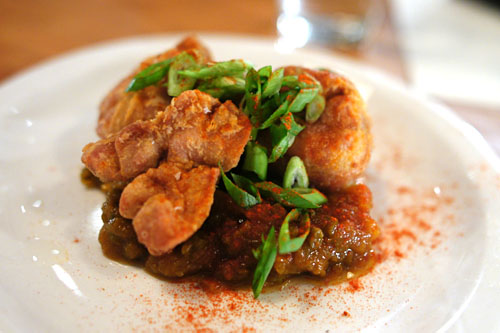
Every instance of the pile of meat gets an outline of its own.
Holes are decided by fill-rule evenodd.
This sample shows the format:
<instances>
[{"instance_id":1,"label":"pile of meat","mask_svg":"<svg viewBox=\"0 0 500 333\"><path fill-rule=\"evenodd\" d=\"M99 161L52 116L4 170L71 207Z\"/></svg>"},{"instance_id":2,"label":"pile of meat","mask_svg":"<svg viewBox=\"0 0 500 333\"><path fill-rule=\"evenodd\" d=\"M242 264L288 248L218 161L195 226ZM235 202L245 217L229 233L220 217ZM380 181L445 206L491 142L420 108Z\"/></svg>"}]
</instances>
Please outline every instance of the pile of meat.
<instances>
[{"instance_id":1,"label":"pile of meat","mask_svg":"<svg viewBox=\"0 0 500 333\"><path fill-rule=\"evenodd\" d=\"M135 92L124 92L135 74L150 65L174 56L183 51L198 50L192 53L202 57L201 61L211 61L210 53L196 38L190 37L181 42L177 47L144 61L140 66L116 86L101 103L97 132L101 139L84 147L82 161L89 170L103 182L127 182L119 201L119 214L131 220L139 241L146 246L150 254L157 256L169 252L179 244L190 238L202 225L210 213L219 176L219 163L224 171L228 171L237 165L249 139L252 126L247 116L230 100L223 102L197 90L189 90L172 99L166 94L166 89L160 85L150 86ZM326 101L326 108L319 120L306 126L289 150L288 155L301 157L304 162L312 184L326 192L332 192L354 183L357 177L364 171L370 157L371 141L369 120L359 94L351 83L343 77L329 71L317 71L296 67L285 67L285 75L292 75L300 71L307 71L321 83Z\"/></svg>"}]
</instances>

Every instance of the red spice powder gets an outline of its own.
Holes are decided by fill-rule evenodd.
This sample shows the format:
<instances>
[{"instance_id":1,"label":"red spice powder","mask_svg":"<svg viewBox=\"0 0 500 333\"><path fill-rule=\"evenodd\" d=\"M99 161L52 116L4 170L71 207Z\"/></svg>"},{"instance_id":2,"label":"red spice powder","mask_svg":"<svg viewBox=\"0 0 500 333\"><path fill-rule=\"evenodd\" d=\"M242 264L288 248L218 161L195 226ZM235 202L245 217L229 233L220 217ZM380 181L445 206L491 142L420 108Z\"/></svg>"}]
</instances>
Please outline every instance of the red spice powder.
<instances>
[{"instance_id":1,"label":"red spice powder","mask_svg":"<svg viewBox=\"0 0 500 333\"><path fill-rule=\"evenodd\" d=\"M231 290L215 282L213 284L204 282L203 285L192 283L184 283L179 285L180 289L187 295L195 293L196 295L182 297L178 294L174 295L176 305L173 310L179 327L192 327L197 333L207 329L207 325L213 320L220 321L227 325L231 324L234 317L244 317L249 305L253 312L265 311L266 305L254 299L246 293ZM255 330L251 327L246 326L241 330L249 333ZM206 298L206 301L199 301Z\"/></svg>"},{"instance_id":2,"label":"red spice powder","mask_svg":"<svg viewBox=\"0 0 500 333\"><path fill-rule=\"evenodd\" d=\"M385 215L378 221L381 231L381 235L376 242L379 252L379 262L386 260L393 257L398 261L411 256L409 252L415 249L424 247L430 250L437 248L442 242L444 235L438 228L442 228L444 223L453 223L454 219L453 214L442 214L454 201L453 197L442 194L444 193L437 194L432 190L428 191L407 186L396 186L394 192L405 197L397 204L387 209ZM442 221L434 225L427 221ZM444 215L437 220L436 220L439 215ZM442 186L443 191L446 186Z\"/></svg>"},{"instance_id":3,"label":"red spice powder","mask_svg":"<svg viewBox=\"0 0 500 333\"><path fill-rule=\"evenodd\" d=\"M357 278L352 280L351 280L347 283L349 284L348 291L353 292L355 292L360 290L364 287L363 286L359 278Z\"/></svg>"},{"instance_id":4,"label":"red spice powder","mask_svg":"<svg viewBox=\"0 0 500 333\"><path fill-rule=\"evenodd\" d=\"M287 130L291 130L293 121L291 113L289 113L284 116L283 115L282 121L283 119L283 124Z\"/></svg>"},{"instance_id":5,"label":"red spice powder","mask_svg":"<svg viewBox=\"0 0 500 333\"><path fill-rule=\"evenodd\" d=\"M432 229L432 227L426 222L422 220L421 220L417 222L419 223L418 224L419 228L423 229L424 231L428 231Z\"/></svg>"},{"instance_id":6,"label":"red spice powder","mask_svg":"<svg viewBox=\"0 0 500 333\"><path fill-rule=\"evenodd\" d=\"M301 74L300 74L298 78L299 81L304 83L306 84L310 84L310 85L314 84L314 82L309 75Z\"/></svg>"},{"instance_id":7,"label":"red spice powder","mask_svg":"<svg viewBox=\"0 0 500 333\"><path fill-rule=\"evenodd\" d=\"M438 195L429 189L413 188L409 186L394 186L392 190L394 194L401 195L402 200L393 206L386 209L379 221L381 235L376 242L377 260L381 262L392 259L397 261L411 259L412 251L423 248L430 250L437 248L446 235L441 226L435 224L436 214L441 212L454 202L453 198L443 195ZM212 331L208 328L211 322L217 322L234 327L233 318L245 318L249 312L254 316L260 316L265 317L275 305L258 300L254 300L251 294L230 290L218 285L212 285L209 280L206 284L192 284L186 283L179 285L179 292L169 295L169 304L174 303L173 314L175 318L175 327L180 327L199 332ZM364 289L366 293L372 293L369 284L361 283L362 279L353 279L345 286L338 288L326 288L318 287L304 293L299 291L291 286L286 286L286 292L294 297L305 306L317 306L321 299L326 298L337 300L336 295L340 293L354 293ZM281 305L278 309L284 316L278 316L272 320L286 322L290 320L287 316L287 306ZM351 317L350 312L329 307L343 317ZM393 163L402 163L401 151L396 150ZM255 328L243 326L236 331L255 332ZM384 272L390 278L392 271ZM377 297L377 293L374 289L372 297ZM314 320L311 315L307 320ZM455 219L451 214L449 220Z\"/></svg>"},{"instance_id":8,"label":"red spice powder","mask_svg":"<svg viewBox=\"0 0 500 333\"><path fill-rule=\"evenodd\" d=\"M397 190L398 194L402 195L406 194L413 193L411 189L409 187L405 186L401 186L397 188Z\"/></svg>"},{"instance_id":9,"label":"red spice powder","mask_svg":"<svg viewBox=\"0 0 500 333\"><path fill-rule=\"evenodd\" d=\"M405 256L405 254L401 252L401 251L397 249L397 250L394 251L394 255L399 258L404 258Z\"/></svg>"},{"instance_id":10,"label":"red spice powder","mask_svg":"<svg viewBox=\"0 0 500 333\"><path fill-rule=\"evenodd\" d=\"M409 237L411 240L416 241L417 239L417 238L413 232L407 229L403 229L401 230L394 230L390 232L394 240L399 243L401 242L401 238L405 237Z\"/></svg>"}]
</instances>

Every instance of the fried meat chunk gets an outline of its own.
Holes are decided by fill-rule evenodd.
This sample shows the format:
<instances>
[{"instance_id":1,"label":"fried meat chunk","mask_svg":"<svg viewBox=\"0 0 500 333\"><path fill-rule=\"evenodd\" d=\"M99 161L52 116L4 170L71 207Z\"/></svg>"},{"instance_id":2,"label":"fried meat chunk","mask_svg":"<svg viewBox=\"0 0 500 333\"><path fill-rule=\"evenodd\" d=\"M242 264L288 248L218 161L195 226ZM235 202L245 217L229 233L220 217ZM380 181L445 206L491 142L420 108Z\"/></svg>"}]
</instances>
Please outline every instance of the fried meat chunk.
<instances>
[{"instance_id":1,"label":"fried meat chunk","mask_svg":"<svg viewBox=\"0 0 500 333\"><path fill-rule=\"evenodd\" d=\"M83 149L82 161L94 175L104 182L128 180L157 165L166 153L166 161L188 164L215 166L220 162L224 170L229 170L237 165L246 144L250 137L251 125L247 116L242 112L230 101L223 103L207 94L196 90L184 92L172 100L172 104L163 112L159 113L155 119L147 121L138 121L129 125L113 136L87 145Z\"/></svg>"},{"instance_id":2,"label":"fried meat chunk","mask_svg":"<svg viewBox=\"0 0 500 333\"><path fill-rule=\"evenodd\" d=\"M305 129L297 136L295 141L288 151L288 156L298 156L304 161L310 180L315 186L327 191L332 191L343 188L354 183L366 168L371 154L372 140L370 129L370 118L366 112L364 103L358 92L352 83L344 77L332 72L321 70L317 71L298 67L285 67L285 75L299 75L306 72L314 77L321 83L326 101L325 109L319 119L315 122L307 125Z\"/></svg>"},{"instance_id":3,"label":"fried meat chunk","mask_svg":"<svg viewBox=\"0 0 500 333\"><path fill-rule=\"evenodd\" d=\"M164 110L170 103L171 99L167 94L165 87L161 85L155 85L146 87L138 91L125 92L133 77L141 71L151 65L173 57L184 51L188 52L197 58L200 63L208 62L211 58L209 51L202 45L196 37L187 37L174 48L164 52L158 55L145 60L128 76L118 83L116 87L111 90L101 103L97 129L97 133L101 138L105 138L112 134L116 133L124 127L138 120L146 120L155 118L157 113Z\"/></svg>"},{"instance_id":4,"label":"fried meat chunk","mask_svg":"<svg viewBox=\"0 0 500 333\"><path fill-rule=\"evenodd\" d=\"M202 165L194 168L173 162L164 162L157 168L152 168L137 177L125 187L120 199L119 209L122 216L133 219L133 226L140 242L146 246L152 255L160 255L171 250L177 245L191 237L201 226L209 215L219 174L219 168Z\"/></svg>"}]
</instances>

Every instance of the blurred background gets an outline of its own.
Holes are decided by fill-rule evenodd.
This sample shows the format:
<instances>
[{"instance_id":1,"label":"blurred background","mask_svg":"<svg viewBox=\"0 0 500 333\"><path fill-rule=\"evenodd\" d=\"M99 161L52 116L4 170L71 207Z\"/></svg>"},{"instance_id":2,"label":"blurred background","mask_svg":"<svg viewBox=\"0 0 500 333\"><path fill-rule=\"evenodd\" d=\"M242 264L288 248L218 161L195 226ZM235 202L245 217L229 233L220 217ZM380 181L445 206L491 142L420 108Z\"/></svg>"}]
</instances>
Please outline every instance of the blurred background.
<instances>
[{"instance_id":1,"label":"blurred background","mask_svg":"<svg viewBox=\"0 0 500 333\"><path fill-rule=\"evenodd\" d=\"M275 39L277 47L286 51L304 47L321 47L327 52L336 52L360 62L374 66L398 78L414 89L440 100L477 128L500 155L500 5L498 1L461 0L261 0L245 1L223 0L172 0L168 1L98 0L0 0L0 81L36 63L66 51L103 41L137 35L180 32L206 32L265 36Z\"/></svg>"}]
</instances>

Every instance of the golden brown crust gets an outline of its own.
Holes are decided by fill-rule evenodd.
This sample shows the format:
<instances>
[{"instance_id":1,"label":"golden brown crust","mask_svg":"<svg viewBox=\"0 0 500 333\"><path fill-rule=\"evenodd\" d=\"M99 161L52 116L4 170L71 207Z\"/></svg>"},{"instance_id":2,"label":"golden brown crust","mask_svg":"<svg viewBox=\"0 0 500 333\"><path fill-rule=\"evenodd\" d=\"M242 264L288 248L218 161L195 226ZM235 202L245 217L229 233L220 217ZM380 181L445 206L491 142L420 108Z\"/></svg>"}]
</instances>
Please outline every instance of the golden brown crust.
<instances>
[{"instance_id":1,"label":"golden brown crust","mask_svg":"<svg viewBox=\"0 0 500 333\"><path fill-rule=\"evenodd\" d=\"M285 75L299 74L303 72L307 72L317 79L322 85L326 100L326 107L320 118L314 124L307 124L306 128L299 134L288 152L289 156L299 156L304 162L310 179L314 186L329 191L337 190L354 183L357 178L363 173L369 161L372 145L372 138L370 130L370 119L366 111L364 103L354 85L344 77L328 71L318 71L297 67L285 67Z\"/></svg>"},{"instance_id":2,"label":"golden brown crust","mask_svg":"<svg viewBox=\"0 0 500 333\"><path fill-rule=\"evenodd\" d=\"M211 59L210 54L206 47L202 45L196 37L190 36L181 41L175 48L166 51L158 55L149 58L145 60L128 76L119 82L117 86L111 90L101 103L99 108L100 112L98 122L97 133L102 139L117 132L127 125L139 120L144 120L153 119L159 111L163 111L170 103L171 99L167 94L165 88L161 86L150 86L135 92L125 92L132 78L140 71L153 64L173 57L184 51L192 52L199 58L200 62L205 62ZM195 54L193 50L199 51Z\"/></svg>"},{"instance_id":3,"label":"golden brown crust","mask_svg":"<svg viewBox=\"0 0 500 333\"><path fill-rule=\"evenodd\" d=\"M140 242L146 246L152 255L160 255L171 250L177 245L192 236L201 226L209 214L219 174L218 168L202 166L188 170L177 164L168 162L162 164L159 168L150 170L144 174L139 176L124 189L120 201L120 214L133 219L133 225Z\"/></svg>"},{"instance_id":4,"label":"golden brown crust","mask_svg":"<svg viewBox=\"0 0 500 333\"><path fill-rule=\"evenodd\" d=\"M163 112L158 113L156 118L148 121L137 121L127 126L113 136L85 146L83 150L82 161L94 175L104 182L128 180L144 172L151 167L156 167L166 153L168 161L186 164L218 166L219 161L225 171L229 170L237 165L250 136L251 124L247 116L242 112L229 100L222 104L217 99L197 90L192 90L184 92L172 101L171 105Z\"/></svg>"},{"instance_id":5,"label":"golden brown crust","mask_svg":"<svg viewBox=\"0 0 500 333\"><path fill-rule=\"evenodd\" d=\"M90 143L83 147L82 151L84 152L81 159L85 165L94 175L99 174L99 179L103 182L110 182L116 180L120 181L124 179L118 179L117 175L120 174L120 164L115 148L115 138L107 138L99 141L99 144L94 143Z\"/></svg>"}]
</instances>

